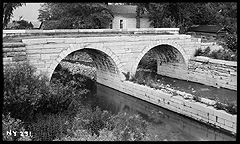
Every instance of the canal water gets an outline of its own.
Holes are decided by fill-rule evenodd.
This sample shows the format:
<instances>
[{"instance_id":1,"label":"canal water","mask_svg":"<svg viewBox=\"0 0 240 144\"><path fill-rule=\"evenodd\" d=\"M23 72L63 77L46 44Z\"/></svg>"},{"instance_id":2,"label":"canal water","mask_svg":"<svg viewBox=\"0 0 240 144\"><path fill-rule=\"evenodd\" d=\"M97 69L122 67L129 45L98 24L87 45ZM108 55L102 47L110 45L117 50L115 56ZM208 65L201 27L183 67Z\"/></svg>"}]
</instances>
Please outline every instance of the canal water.
<instances>
[{"instance_id":1,"label":"canal water","mask_svg":"<svg viewBox=\"0 0 240 144\"><path fill-rule=\"evenodd\" d=\"M237 139L233 136L229 135L216 129L194 120L178 114L168 110L155 105L134 97L100 84L96 83L94 86L92 82L91 84L92 86L91 91L88 95L87 102L93 106L98 106L103 110L107 110L115 114L119 112L125 112L130 115L138 114L144 118L144 119L150 123L149 129L148 133L153 137L149 139L163 141L233 141Z\"/></svg>"}]
</instances>

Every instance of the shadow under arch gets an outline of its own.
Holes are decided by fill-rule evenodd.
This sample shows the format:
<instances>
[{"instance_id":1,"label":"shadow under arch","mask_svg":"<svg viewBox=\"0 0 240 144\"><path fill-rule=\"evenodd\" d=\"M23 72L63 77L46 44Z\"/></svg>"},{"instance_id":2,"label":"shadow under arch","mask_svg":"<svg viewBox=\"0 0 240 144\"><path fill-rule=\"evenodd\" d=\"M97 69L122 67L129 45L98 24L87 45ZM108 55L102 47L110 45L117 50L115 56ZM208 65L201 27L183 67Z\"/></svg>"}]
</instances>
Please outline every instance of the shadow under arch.
<instances>
[{"instance_id":1,"label":"shadow under arch","mask_svg":"<svg viewBox=\"0 0 240 144\"><path fill-rule=\"evenodd\" d=\"M172 42L162 42L161 44L149 45L144 48L141 53L135 60L135 62L133 66L132 65L131 74L132 76L136 73L138 66L141 60L145 55L147 53L151 50L153 50L155 54L157 60L163 62L176 62L183 63L187 68L188 62L188 57L186 54L185 50L179 44Z\"/></svg>"},{"instance_id":2,"label":"shadow under arch","mask_svg":"<svg viewBox=\"0 0 240 144\"><path fill-rule=\"evenodd\" d=\"M69 50L70 48L64 51L62 51L56 59L52 61L52 64L47 68L49 79L50 81L54 71L59 63L68 55L77 51L83 51L88 53L89 55L93 60L97 69L106 70L107 70L110 72L118 75L120 79L124 79L124 75L120 73L123 71L121 66L121 62L120 60L109 48L91 47L91 45L87 45L89 46L81 48L77 48L70 50ZM110 69L107 69L108 68Z\"/></svg>"}]
</instances>

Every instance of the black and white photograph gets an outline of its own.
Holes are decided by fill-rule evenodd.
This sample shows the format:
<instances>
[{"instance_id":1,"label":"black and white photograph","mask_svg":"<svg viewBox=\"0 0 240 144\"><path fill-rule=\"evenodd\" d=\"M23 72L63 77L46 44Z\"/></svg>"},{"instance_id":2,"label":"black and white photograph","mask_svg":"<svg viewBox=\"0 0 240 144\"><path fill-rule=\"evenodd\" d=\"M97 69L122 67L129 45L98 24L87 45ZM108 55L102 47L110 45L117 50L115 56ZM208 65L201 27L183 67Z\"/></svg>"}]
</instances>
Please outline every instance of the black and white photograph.
<instances>
[{"instance_id":1,"label":"black and white photograph","mask_svg":"<svg viewBox=\"0 0 240 144\"><path fill-rule=\"evenodd\" d=\"M185 141L237 141L237 2L147 2L86 2L76 1L56 2L6 2L1 2L3 15L2 28L2 56L3 78L2 141L158 141Z\"/></svg>"}]
</instances>

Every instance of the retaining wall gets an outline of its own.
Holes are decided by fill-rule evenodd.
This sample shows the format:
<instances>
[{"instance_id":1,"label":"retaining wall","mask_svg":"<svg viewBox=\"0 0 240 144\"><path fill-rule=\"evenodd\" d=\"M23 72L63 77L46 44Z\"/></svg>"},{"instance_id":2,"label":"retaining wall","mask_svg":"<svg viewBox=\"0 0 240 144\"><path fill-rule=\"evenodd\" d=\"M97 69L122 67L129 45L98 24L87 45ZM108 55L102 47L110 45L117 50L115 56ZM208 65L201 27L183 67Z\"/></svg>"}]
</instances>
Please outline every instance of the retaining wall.
<instances>
[{"instance_id":1,"label":"retaining wall","mask_svg":"<svg viewBox=\"0 0 240 144\"><path fill-rule=\"evenodd\" d=\"M158 69L157 73L161 75L167 76L180 79L187 80L194 82L200 83L211 86L218 87L227 88L233 90L237 90L237 62L221 60L213 59L209 59L211 58L200 56L196 56L198 57L194 57L189 60L188 67L186 68L184 64L174 63L168 63L158 64Z\"/></svg>"},{"instance_id":2,"label":"retaining wall","mask_svg":"<svg viewBox=\"0 0 240 144\"><path fill-rule=\"evenodd\" d=\"M174 78L187 80L187 66L183 63L164 63L160 64L158 61L157 66L157 74L166 76Z\"/></svg>"},{"instance_id":3,"label":"retaining wall","mask_svg":"<svg viewBox=\"0 0 240 144\"><path fill-rule=\"evenodd\" d=\"M152 114L156 114L158 119L159 120L165 123L171 122L174 125L183 131L192 134L192 135L197 137L204 141L206 140L215 141L227 141L232 140L232 137L220 132L217 130L202 124L200 124L196 121L189 120L187 117L181 117L176 113L170 111L170 112L166 109L156 106L153 107L152 104L144 102L145 101L138 100L137 101L135 97L131 97L123 93L119 92L117 92L113 89L106 88L106 87L98 83L97 88L97 92L101 99L105 100L106 97L108 102L107 105L113 105L115 106L119 105L121 106L117 107L114 108L118 111L120 108L120 111L125 111L127 110L124 108L129 108L127 111L131 113L140 113L147 116L152 113ZM162 126L157 126L154 128L158 129L163 127ZM159 112L158 114L155 112ZM152 112L155 111L154 113Z\"/></svg>"},{"instance_id":4,"label":"retaining wall","mask_svg":"<svg viewBox=\"0 0 240 144\"><path fill-rule=\"evenodd\" d=\"M190 58L188 69L188 79L192 81L203 83L207 85L218 87L229 88L227 89L237 90L237 62L221 60L207 58L207 57L198 56L191 59Z\"/></svg>"},{"instance_id":5,"label":"retaining wall","mask_svg":"<svg viewBox=\"0 0 240 144\"><path fill-rule=\"evenodd\" d=\"M187 100L180 96L173 96L160 90L158 90L145 86L133 83L134 82L124 81L120 81L117 75L111 74L101 71L97 71L97 82L99 83L120 91L138 98L144 100L162 107L175 112L192 118L196 120L201 121L210 125L212 125L217 128L221 128L231 132L234 134L236 134L237 115L232 115L222 110L217 110L211 106L208 106L202 103L197 102L193 101Z\"/></svg>"}]
</instances>

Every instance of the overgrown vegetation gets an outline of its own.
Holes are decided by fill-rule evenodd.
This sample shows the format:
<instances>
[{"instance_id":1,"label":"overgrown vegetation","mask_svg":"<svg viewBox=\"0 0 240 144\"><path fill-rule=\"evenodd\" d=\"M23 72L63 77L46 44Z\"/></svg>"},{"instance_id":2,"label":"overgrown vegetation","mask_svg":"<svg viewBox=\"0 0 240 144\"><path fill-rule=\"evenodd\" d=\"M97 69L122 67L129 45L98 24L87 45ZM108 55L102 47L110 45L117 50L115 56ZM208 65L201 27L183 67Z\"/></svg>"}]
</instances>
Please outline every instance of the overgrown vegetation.
<instances>
[{"instance_id":1,"label":"overgrown vegetation","mask_svg":"<svg viewBox=\"0 0 240 144\"><path fill-rule=\"evenodd\" d=\"M9 23L6 28L7 29L32 29L33 28L33 24L32 23L22 19L17 21L13 20L12 23Z\"/></svg>"},{"instance_id":2,"label":"overgrown vegetation","mask_svg":"<svg viewBox=\"0 0 240 144\"><path fill-rule=\"evenodd\" d=\"M27 5L24 3L3 3L3 24L2 22L3 26L2 28L4 29L10 21L13 15L13 11L19 7L24 6L22 5Z\"/></svg>"},{"instance_id":3,"label":"overgrown vegetation","mask_svg":"<svg viewBox=\"0 0 240 144\"><path fill-rule=\"evenodd\" d=\"M2 133L4 141L15 140L13 141L28 140L40 141L65 140L72 140L70 141L79 140L89 141L102 140L132 140L136 141L143 140L147 140L148 136L146 132L149 124L138 115L130 116L122 113L114 115L107 111L103 111L97 107L86 106L81 103L82 97L87 92L81 85L81 79L79 84L77 80L68 79L65 84L61 83L61 80L53 80L49 83L45 75L35 75L36 70L26 62L27 63L8 64L4 66L4 96L2 126L3 128ZM21 135L21 132L28 132L28 134ZM12 132L17 132L17 135L16 135Z\"/></svg>"},{"instance_id":4,"label":"overgrown vegetation","mask_svg":"<svg viewBox=\"0 0 240 144\"><path fill-rule=\"evenodd\" d=\"M210 52L209 53L210 48L209 47L204 50L200 49L197 49L195 55L193 56L205 56L210 58L217 59L232 61L237 61L237 52L234 52L230 50L225 49L221 49Z\"/></svg>"},{"instance_id":5,"label":"overgrown vegetation","mask_svg":"<svg viewBox=\"0 0 240 144\"><path fill-rule=\"evenodd\" d=\"M209 48L208 46L205 50L199 49L197 49L194 56L205 56L210 58L217 59L233 61L237 61L237 36L233 34L229 34L225 36L223 41L220 45L224 48L223 49L215 50L211 52L210 46Z\"/></svg>"},{"instance_id":6,"label":"overgrown vegetation","mask_svg":"<svg viewBox=\"0 0 240 144\"><path fill-rule=\"evenodd\" d=\"M235 52L232 51L227 49L221 49L210 52L210 48L209 47L204 50L200 49L197 49L194 56L205 56L210 58L217 59L232 61L237 61L237 51Z\"/></svg>"},{"instance_id":7,"label":"overgrown vegetation","mask_svg":"<svg viewBox=\"0 0 240 144\"><path fill-rule=\"evenodd\" d=\"M226 103L226 104L219 102L218 102L213 106L217 109L224 110L231 114L237 114L237 104L235 103Z\"/></svg>"}]
</instances>

